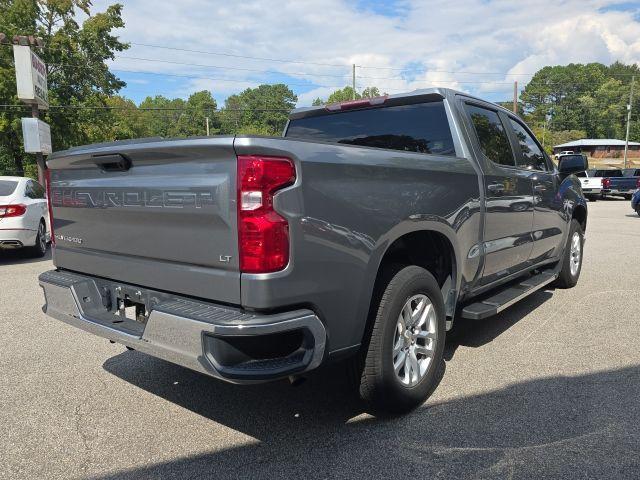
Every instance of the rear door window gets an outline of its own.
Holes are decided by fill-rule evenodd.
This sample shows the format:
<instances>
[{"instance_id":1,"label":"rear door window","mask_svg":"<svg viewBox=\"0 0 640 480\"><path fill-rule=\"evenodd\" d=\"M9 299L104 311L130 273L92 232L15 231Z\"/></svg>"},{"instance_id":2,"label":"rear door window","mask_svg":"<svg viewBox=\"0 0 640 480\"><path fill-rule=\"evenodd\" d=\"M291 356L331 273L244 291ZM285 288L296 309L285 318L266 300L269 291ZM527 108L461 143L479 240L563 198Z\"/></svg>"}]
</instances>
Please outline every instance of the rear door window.
<instances>
[{"instance_id":1,"label":"rear door window","mask_svg":"<svg viewBox=\"0 0 640 480\"><path fill-rule=\"evenodd\" d=\"M510 117L510 122L515 134L522 154L522 158L518 160L518 166L530 170L535 170L544 171L548 170L548 165L544 154L541 148L521 123Z\"/></svg>"},{"instance_id":2,"label":"rear door window","mask_svg":"<svg viewBox=\"0 0 640 480\"><path fill-rule=\"evenodd\" d=\"M33 183L32 181L32 190L34 194L34 198L39 199L45 199L46 197L46 191L43 186L38 183L34 181Z\"/></svg>"},{"instance_id":3,"label":"rear door window","mask_svg":"<svg viewBox=\"0 0 640 480\"><path fill-rule=\"evenodd\" d=\"M0 196L7 196L12 195L15 191L18 185L18 182L16 181L0 180Z\"/></svg>"},{"instance_id":4,"label":"rear door window","mask_svg":"<svg viewBox=\"0 0 640 480\"><path fill-rule=\"evenodd\" d=\"M613 169L611 170L597 170L595 174L596 177L621 177L624 175L623 174L622 170L618 169Z\"/></svg>"},{"instance_id":5,"label":"rear door window","mask_svg":"<svg viewBox=\"0 0 640 480\"><path fill-rule=\"evenodd\" d=\"M513 153L506 130L497 112L484 108L475 105L467 104L467 109L479 141L480 147L484 155L493 162L501 165L510 166L515 166L515 161Z\"/></svg>"},{"instance_id":6,"label":"rear door window","mask_svg":"<svg viewBox=\"0 0 640 480\"><path fill-rule=\"evenodd\" d=\"M449 124L442 101L431 102L355 110L296 119L291 120L285 135L288 138L297 138L346 144L439 155L456 155Z\"/></svg>"}]
</instances>

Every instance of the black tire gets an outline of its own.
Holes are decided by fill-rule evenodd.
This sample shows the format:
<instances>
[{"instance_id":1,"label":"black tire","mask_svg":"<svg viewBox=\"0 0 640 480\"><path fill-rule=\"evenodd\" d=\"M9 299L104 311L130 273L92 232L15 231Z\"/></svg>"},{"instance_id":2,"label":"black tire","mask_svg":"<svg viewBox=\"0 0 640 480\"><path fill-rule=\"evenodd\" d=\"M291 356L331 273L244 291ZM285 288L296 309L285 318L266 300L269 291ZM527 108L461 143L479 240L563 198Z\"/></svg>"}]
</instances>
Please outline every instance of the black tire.
<instances>
[{"instance_id":1,"label":"black tire","mask_svg":"<svg viewBox=\"0 0 640 480\"><path fill-rule=\"evenodd\" d=\"M591 202L596 202L598 198L598 195L586 195L586 198Z\"/></svg>"},{"instance_id":2,"label":"black tire","mask_svg":"<svg viewBox=\"0 0 640 480\"><path fill-rule=\"evenodd\" d=\"M637 209L636 207L636 212L640 217L640 207L639 207Z\"/></svg>"},{"instance_id":3,"label":"black tire","mask_svg":"<svg viewBox=\"0 0 640 480\"><path fill-rule=\"evenodd\" d=\"M47 250L46 231L46 223L41 219L39 226L35 244L34 246L29 248L29 252L31 256L36 258L40 258L45 256Z\"/></svg>"},{"instance_id":4,"label":"black tire","mask_svg":"<svg viewBox=\"0 0 640 480\"><path fill-rule=\"evenodd\" d=\"M633 195L625 194L624 196L625 200L631 200L632 196Z\"/></svg>"},{"instance_id":5,"label":"black tire","mask_svg":"<svg viewBox=\"0 0 640 480\"><path fill-rule=\"evenodd\" d=\"M584 233L580 224L575 218L571 221L569 233L561 261L562 265L559 276L558 277L553 284L554 287L566 289L574 287L577 283L580 275L582 263L584 255L583 246L584 248ZM579 260L577 268L572 272L571 264L574 257L574 253L572 253L572 246L573 238L577 234L579 238Z\"/></svg>"},{"instance_id":6,"label":"black tire","mask_svg":"<svg viewBox=\"0 0 640 480\"><path fill-rule=\"evenodd\" d=\"M376 308L372 309L373 324L367 350L362 352L359 373L359 395L375 412L396 414L407 412L423 403L435 389L442 375L443 369L443 352L445 341L445 310L441 291L434 277L426 269L416 266L396 267L385 276L388 280ZM419 357L420 365L426 365L425 372L413 386L405 385L394 369L394 342L405 342L403 334L396 338L400 315L406 304L416 295L425 295L431 303L434 313L427 322L431 324L428 331L435 333L435 338L429 341L431 352L431 359L428 363L424 361L428 356L418 353L413 358ZM402 371L408 366L404 361L404 366L398 371ZM407 334L411 337L411 330L407 329ZM401 350L412 348L411 344ZM407 376L411 377L411 369ZM407 359L410 353L405 353ZM410 344L411 340L405 340Z\"/></svg>"}]
</instances>

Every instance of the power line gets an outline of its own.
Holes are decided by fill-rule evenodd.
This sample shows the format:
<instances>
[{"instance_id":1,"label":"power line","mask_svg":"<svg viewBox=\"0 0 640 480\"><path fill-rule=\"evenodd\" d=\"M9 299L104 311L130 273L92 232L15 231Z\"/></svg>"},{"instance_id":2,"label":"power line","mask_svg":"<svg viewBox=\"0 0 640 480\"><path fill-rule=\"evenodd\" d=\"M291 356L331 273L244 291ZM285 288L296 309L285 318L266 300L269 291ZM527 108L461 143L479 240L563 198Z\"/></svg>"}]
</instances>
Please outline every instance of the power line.
<instances>
[{"instance_id":1,"label":"power line","mask_svg":"<svg viewBox=\"0 0 640 480\"><path fill-rule=\"evenodd\" d=\"M115 68L111 71L120 72L165 76L200 79L206 79L236 83L252 84L256 83L274 85L282 84L284 82L264 82L257 80L240 80L231 78L207 76L199 75L177 74L157 72L143 71ZM311 82L307 83L286 83L287 86L302 86L300 87L313 86L323 88L343 88L345 85L324 85Z\"/></svg>"},{"instance_id":2,"label":"power line","mask_svg":"<svg viewBox=\"0 0 640 480\"><path fill-rule=\"evenodd\" d=\"M247 109L236 109L186 106L182 107L149 107L127 106L105 106L77 105L50 105L49 109L75 109L80 110L84 109L97 110L120 110L143 111L183 111L187 110L192 111L234 112L249 111L284 111L288 112L292 109L255 108ZM31 108L29 105L17 104L0 104L0 108Z\"/></svg>"},{"instance_id":3,"label":"power line","mask_svg":"<svg viewBox=\"0 0 640 480\"><path fill-rule=\"evenodd\" d=\"M270 74L281 74L307 76L339 78L345 78L349 74L334 75L336 74L319 74L303 72L286 72L274 70L266 70L252 69L239 67L225 66L206 64L201 64L175 61L158 59L152 59L141 57L133 57L121 55L115 55L116 58L136 60L137 61L142 61L155 62L179 65L221 69L228 70L234 70Z\"/></svg>"},{"instance_id":4,"label":"power line","mask_svg":"<svg viewBox=\"0 0 640 480\"><path fill-rule=\"evenodd\" d=\"M195 112L199 111L216 112L244 112L248 111L255 112L267 112L272 111L285 112L289 112L293 109L281 108L238 108L232 109L228 108L198 107L191 106L175 107L140 107L134 104L130 106L84 105L49 105L50 109L90 110L107 110L142 111L165 111L169 112L178 111L188 111ZM26 109L32 108L28 105L22 104L0 104L0 108L11 109L9 108ZM593 110L594 111L603 112L602 107L594 106L585 107L578 108L576 113ZM626 112L622 107L621 112ZM492 92L495 93L503 93L501 92Z\"/></svg>"},{"instance_id":5,"label":"power line","mask_svg":"<svg viewBox=\"0 0 640 480\"><path fill-rule=\"evenodd\" d=\"M127 42L133 45L154 48L178 51L210 55L254 60L296 64L321 66L336 67L340 68L349 66L349 63L341 64L335 64L315 62L292 60L278 59L276 58L260 57L227 53L197 50L175 47L164 46L141 43L133 42Z\"/></svg>"},{"instance_id":6,"label":"power line","mask_svg":"<svg viewBox=\"0 0 640 480\"><path fill-rule=\"evenodd\" d=\"M351 62L340 64L306 61L235 54L231 53L200 50L133 42L127 42L133 45L161 49L193 53L244 59L306 65L323 66L339 68L347 68L351 66ZM423 66L409 67L392 67L377 65L362 65L356 64L356 68L367 69L387 70L405 72L412 72L419 71L422 73L432 72L437 73L483 75L524 76L532 76L539 72L516 73L505 71L504 72L452 70L431 69ZM608 73L607 77L631 77L639 73ZM137 57L131 57L116 55L114 56L118 58L127 58L163 62L163 60L155 59L141 59ZM44 46L39 48L51 51L57 51L64 52L64 49L48 47ZM309 73L296 73L299 75L317 75ZM338 77L348 76L349 72L343 75L332 75ZM7 44L0 44L0 45L10 47L13 45ZM231 68L227 67L216 66L216 68ZM274 73L287 73L285 72L275 71ZM375 77L359 77L362 78L377 78ZM196 66L198 64L186 64Z\"/></svg>"}]
</instances>

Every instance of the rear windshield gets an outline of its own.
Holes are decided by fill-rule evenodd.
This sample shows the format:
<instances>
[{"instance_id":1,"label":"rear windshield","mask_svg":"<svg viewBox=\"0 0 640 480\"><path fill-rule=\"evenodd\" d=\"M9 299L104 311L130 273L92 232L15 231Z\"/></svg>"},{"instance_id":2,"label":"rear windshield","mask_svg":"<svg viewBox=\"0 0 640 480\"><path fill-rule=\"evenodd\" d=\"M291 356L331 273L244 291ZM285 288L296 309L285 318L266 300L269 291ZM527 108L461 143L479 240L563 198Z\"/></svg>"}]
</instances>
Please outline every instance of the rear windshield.
<instances>
[{"instance_id":1,"label":"rear windshield","mask_svg":"<svg viewBox=\"0 0 640 480\"><path fill-rule=\"evenodd\" d=\"M595 175L597 177L621 177L623 176L623 172L619 169L616 169L612 170L596 170Z\"/></svg>"},{"instance_id":2,"label":"rear windshield","mask_svg":"<svg viewBox=\"0 0 640 480\"><path fill-rule=\"evenodd\" d=\"M582 155L578 154L569 154L565 155L561 155L558 160L561 161L563 161L567 159L580 158L582 158Z\"/></svg>"},{"instance_id":3,"label":"rear windshield","mask_svg":"<svg viewBox=\"0 0 640 480\"><path fill-rule=\"evenodd\" d=\"M15 191L18 184L18 182L16 181L0 180L0 196L7 196L12 195Z\"/></svg>"},{"instance_id":4,"label":"rear windshield","mask_svg":"<svg viewBox=\"0 0 640 480\"><path fill-rule=\"evenodd\" d=\"M640 170L634 169L627 169L623 171L624 175L624 176L629 177L640 176Z\"/></svg>"},{"instance_id":5,"label":"rear windshield","mask_svg":"<svg viewBox=\"0 0 640 480\"><path fill-rule=\"evenodd\" d=\"M291 120L285 136L289 138L298 138L413 152L446 155L455 155L453 140L442 101L349 111Z\"/></svg>"}]
</instances>

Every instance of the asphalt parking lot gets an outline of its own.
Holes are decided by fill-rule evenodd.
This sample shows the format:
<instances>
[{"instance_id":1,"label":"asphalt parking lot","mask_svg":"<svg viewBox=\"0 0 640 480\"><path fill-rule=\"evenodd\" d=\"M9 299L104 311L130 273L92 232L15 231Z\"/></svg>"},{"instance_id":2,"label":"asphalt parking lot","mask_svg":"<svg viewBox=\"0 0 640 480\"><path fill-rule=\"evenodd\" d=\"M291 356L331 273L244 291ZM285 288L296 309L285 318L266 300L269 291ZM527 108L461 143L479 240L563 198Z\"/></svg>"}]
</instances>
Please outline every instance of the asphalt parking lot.
<instances>
[{"instance_id":1,"label":"asphalt parking lot","mask_svg":"<svg viewBox=\"0 0 640 480\"><path fill-rule=\"evenodd\" d=\"M347 393L336 369L318 373L296 388L285 382L251 387L232 386L92 336L47 317L41 312L42 296L35 277L52 266L50 259L36 261L5 254L0 257L0 479L87 478L114 479L177 478L382 478L414 475L420 478L636 478L640 477L640 336L638 305L640 297L640 218L631 211L627 200L590 203L585 257L580 282L574 290L542 290L494 318L473 325L460 339L447 345L446 373L436 393L416 412L401 418L378 419L363 412Z\"/></svg>"}]
</instances>

